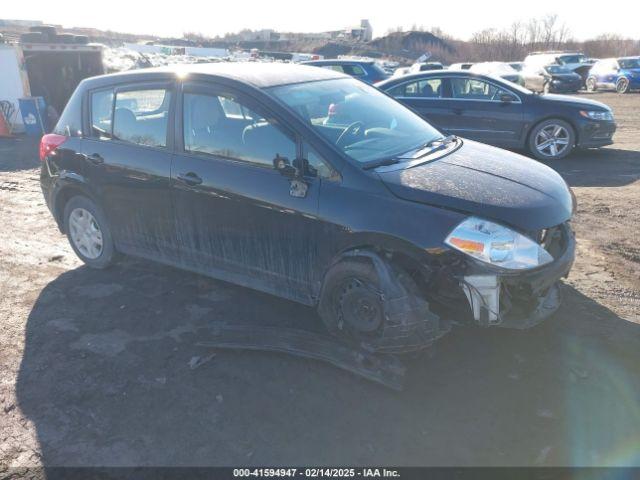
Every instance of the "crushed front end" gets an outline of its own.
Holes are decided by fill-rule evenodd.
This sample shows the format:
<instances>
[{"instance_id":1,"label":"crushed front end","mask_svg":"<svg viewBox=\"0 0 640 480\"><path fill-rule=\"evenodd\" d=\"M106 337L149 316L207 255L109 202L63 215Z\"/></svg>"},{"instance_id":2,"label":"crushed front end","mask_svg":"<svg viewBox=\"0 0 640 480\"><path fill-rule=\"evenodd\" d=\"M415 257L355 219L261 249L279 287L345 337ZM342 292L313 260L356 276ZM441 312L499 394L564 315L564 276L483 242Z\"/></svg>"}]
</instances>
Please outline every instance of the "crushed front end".
<instances>
[{"instance_id":1,"label":"crushed front end","mask_svg":"<svg viewBox=\"0 0 640 480\"><path fill-rule=\"evenodd\" d=\"M529 328L541 322L555 312L560 305L558 281L568 275L575 257L575 239L568 222L535 232L529 232L528 237L536 242L552 259L543 265L519 270L501 268L468 257L455 254L449 257L449 261L442 264L432 291L439 304L450 311L453 309L482 326L497 326L521 329Z\"/></svg>"}]
</instances>

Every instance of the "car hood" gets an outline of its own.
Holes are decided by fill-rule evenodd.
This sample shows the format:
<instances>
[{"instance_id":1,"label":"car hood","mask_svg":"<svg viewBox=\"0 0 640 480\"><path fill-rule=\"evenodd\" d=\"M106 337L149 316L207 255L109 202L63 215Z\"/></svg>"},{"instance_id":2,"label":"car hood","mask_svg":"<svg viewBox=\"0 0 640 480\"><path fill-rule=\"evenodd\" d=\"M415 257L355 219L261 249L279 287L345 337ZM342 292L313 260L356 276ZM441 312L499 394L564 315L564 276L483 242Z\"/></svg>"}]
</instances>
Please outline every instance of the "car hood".
<instances>
[{"instance_id":1,"label":"car hood","mask_svg":"<svg viewBox=\"0 0 640 480\"><path fill-rule=\"evenodd\" d=\"M576 73L556 73L552 74L553 79L557 79L568 80L577 81L581 80L582 77Z\"/></svg>"},{"instance_id":2,"label":"car hood","mask_svg":"<svg viewBox=\"0 0 640 480\"><path fill-rule=\"evenodd\" d=\"M383 182L398 198L463 212L513 226L522 231L534 231L560 224L570 219L573 209L572 194L562 177L549 167L517 154L465 139L462 147L447 156L409 168L377 172Z\"/></svg>"},{"instance_id":3,"label":"car hood","mask_svg":"<svg viewBox=\"0 0 640 480\"><path fill-rule=\"evenodd\" d=\"M564 95L548 94L536 95L537 101L546 102L562 102L562 103L580 108L595 108L599 110L603 110L610 111L609 107L603 103L588 99Z\"/></svg>"}]
</instances>

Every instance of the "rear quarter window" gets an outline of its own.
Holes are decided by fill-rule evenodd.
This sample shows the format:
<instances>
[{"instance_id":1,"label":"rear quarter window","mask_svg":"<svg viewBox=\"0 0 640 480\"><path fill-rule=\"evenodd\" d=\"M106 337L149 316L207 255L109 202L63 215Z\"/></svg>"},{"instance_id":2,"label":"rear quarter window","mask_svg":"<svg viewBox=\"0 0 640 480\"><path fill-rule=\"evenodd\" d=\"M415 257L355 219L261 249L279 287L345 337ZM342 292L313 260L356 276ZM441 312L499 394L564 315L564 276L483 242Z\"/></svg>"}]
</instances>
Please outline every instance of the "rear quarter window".
<instances>
[{"instance_id":1,"label":"rear quarter window","mask_svg":"<svg viewBox=\"0 0 640 480\"><path fill-rule=\"evenodd\" d=\"M80 91L76 90L65 107L62 114L53 130L53 133L69 137L78 137L82 136L82 95Z\"/></svg>"}]
</instances>

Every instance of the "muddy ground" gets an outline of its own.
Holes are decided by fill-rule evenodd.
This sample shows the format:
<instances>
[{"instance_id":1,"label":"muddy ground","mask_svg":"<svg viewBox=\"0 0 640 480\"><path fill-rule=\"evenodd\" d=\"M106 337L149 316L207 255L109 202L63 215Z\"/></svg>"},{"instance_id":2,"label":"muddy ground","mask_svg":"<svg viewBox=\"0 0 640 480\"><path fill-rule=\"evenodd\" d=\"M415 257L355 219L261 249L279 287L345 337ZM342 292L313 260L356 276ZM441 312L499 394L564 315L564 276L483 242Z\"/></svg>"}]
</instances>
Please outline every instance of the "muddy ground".
<instances>
[{"instance_id":1,"label":"muddy ground","mask_svg":"<svg viewBox=\"0 0 640 480\"><path fill-rule=\"evenodd\" d=\"M459 327L439 343L432 358L410 359L407 387L400 394L319 362L270 353L219 351L210 361L192 370L191 359L210 353L195 343L206 340L216 326L253 322L268 325L318 327L313 310L259 293L143 261L127 260L105 272L84 268L56 228L39 191L36 145L24 139L0 141L0 464L0 468L67 465L366 465L640 465L640 208L640 95L592 94L613 107L620 127L613 147L580 153L552 165L565 177L577 195L579 207L574 223L579 244L577 264L563 287L564 305L551 320L527 332Z\"/></svg>"}]
</instances>

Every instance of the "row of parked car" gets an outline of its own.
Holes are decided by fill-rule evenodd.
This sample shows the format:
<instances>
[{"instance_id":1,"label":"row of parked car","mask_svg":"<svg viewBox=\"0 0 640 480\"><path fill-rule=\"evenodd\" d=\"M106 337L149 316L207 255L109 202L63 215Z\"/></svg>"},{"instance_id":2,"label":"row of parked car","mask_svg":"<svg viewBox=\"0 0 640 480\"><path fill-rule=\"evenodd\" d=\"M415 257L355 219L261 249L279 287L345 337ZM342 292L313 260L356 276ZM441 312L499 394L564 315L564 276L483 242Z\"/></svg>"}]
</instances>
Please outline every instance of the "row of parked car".
<instances>
[{"instance_id":1,"label":"row of parked car","mask_svg":"<svg viewBox=\"0 0 640 480\"><path fill-rule=\"evenodd\" d=\"M409 67L399 68L391 75L373 61L357 61L345 59L316 61L311 64L329 68L349 74L369 83L375 83L391 76L396 77L420 72L446 69L451 70L467 70L471 72L499 77L518 84L534 92L547 93L572 93L584 88L591 91L612 89L620 93L627 93L640 88L640 57L623 57L598 60L588 58L583 53L551 52L534 52L526 57L523 62L483 62L475 63L467 62L455 63L447 67L439 62L427 62L417 63Z\"/></svg>"},{"instance_id":2,"label":"row of parked car","mask_svg":"<svg viewBox=\"0 0 640 480\"><path fill-rule=\"evenodd\" d=\"M457 68L414 68L413 72L389 77L382 74L374 62L343 60L325 60L309 64L349 73L359 68L363 75L351 75L371 83L410 108L445 133L462 137L505 148L523 150L539 160L551 160L565 158L576 148L591 148L612 144L616 125L611 109L605 104L590 99L549 94L540 95L525 87L527 82L515 81L506 73L502 75L493 75L485 67L489 64L476 64L466 69L464 64ZM569 65L581 64L581 59L575 58L563 60ZM336 104L334 108L336 114L347 107ZM604 85L604 81L599 81L592 89ZM541 66L549 59L537 59ZM343 123L348 124L348 117Z\"/></svg>"}]
</instances>

